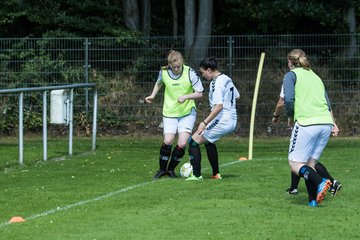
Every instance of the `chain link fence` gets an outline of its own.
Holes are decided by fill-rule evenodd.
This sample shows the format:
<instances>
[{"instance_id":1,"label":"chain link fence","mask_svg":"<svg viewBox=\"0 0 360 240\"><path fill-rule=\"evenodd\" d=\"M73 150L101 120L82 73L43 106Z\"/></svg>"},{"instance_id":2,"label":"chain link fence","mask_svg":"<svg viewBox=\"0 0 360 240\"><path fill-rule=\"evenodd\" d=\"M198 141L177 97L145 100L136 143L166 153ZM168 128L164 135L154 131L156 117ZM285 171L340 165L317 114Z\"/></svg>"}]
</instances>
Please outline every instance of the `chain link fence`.
<instances>
[{"instance_id":1,"label":"chain link fence","mask_svg":"<svg viewBox=\"0 0 360 240\"><path fill-rule=\"evenodd\" d=\"M24 38L18 39L12 38L0 39L0 83L2 89L10 88L46 86L79 83L97 83L99 95L99 108L98 121L99 133L109 133L114 134L134 132L161 132L160 125L162 118L162 91L158 94L155 105L144 104L144 99L151 92L161 66L166 65L166 56L170 49L178 50L184 54L185 61L189 60L189 49L184 49L184 37L152 37L148 38ZM255 125L255 135L288 135L286 115L282 116L282 125L272 127L271 116L278 98L284 74L288 71L286 56L288 52L295 48L301 48L309 55L312 68L323 80L331 100L335 117L343 135L358 135L359 131L360 74L359 47L359 34L340 34L322 35L253 35L231 36L210 36L210 45L206 48L207 56L217 58L220 70L230 76L242 94L238 104L238 128L234 134L248 137L252 100L259 60L262 51L266 53L257 106ZM0 124L1 132L17 127L9 124L16 115L13 96L1 96L0 109L2 113ZM83 120L90 108L88 92L78 90L75 95L86 95L76 99L74 114L81 113L79 119ZM29 116L41 108L41 96L27 95L23 101L27 102ZM208 84L204 81L205 95L198 103L198 118L202 119L209 111L207 98ZM197 70L198 66L190 66Z\"/></svg>"}]
</instances>

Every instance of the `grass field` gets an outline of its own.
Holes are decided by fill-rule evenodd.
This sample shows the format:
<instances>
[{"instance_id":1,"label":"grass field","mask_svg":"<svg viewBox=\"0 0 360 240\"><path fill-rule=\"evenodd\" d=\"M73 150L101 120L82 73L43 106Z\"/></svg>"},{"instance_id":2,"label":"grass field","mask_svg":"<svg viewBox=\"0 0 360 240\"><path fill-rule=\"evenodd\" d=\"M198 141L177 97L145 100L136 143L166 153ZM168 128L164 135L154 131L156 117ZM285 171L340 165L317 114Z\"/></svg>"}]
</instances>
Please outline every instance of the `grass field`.
<instances>
[{"instance_id":1,"label":"grass field","mask_svg":"<svg viewBox=\"0 0 360 240\"><path fill-rule=\"evenodd\" d=\"M218 143L222 180L209 180L211 172L204 150L202 163L204 182L188 182L181 178L175 179L164 178L158 181L151 180L158 167L158 154L162 136L152 137L127 136L129 137L102 137L97 139L97 151L84 153L92 146L89 139L74 139L74 157L57 158L67 153L67 139L53 139L49 141L49 157L54 159L42 162L42 144L40 140L25 139L24 166L18 166L17 162L18 156L17 139L0 139L0 180L1 184L0 205L0 239L257 239L360 239L360 214L359 187L360 183L359 138L332 138L321 159L333 176L343 184L343 188L336 197L328 195L318 208L307 207L307 196L304 181L300 183L298 195L292 196L283 194L290 183L290 171L286 160L288 143L288 138L268 138L256 139L254 143L254 158L250 161L238 161L240 156L246 156L247 148L247 139L232 137L224 138ZM8 224L9 219L14 216L23 216L27 222Z\"/></svg>"}]
</instances>

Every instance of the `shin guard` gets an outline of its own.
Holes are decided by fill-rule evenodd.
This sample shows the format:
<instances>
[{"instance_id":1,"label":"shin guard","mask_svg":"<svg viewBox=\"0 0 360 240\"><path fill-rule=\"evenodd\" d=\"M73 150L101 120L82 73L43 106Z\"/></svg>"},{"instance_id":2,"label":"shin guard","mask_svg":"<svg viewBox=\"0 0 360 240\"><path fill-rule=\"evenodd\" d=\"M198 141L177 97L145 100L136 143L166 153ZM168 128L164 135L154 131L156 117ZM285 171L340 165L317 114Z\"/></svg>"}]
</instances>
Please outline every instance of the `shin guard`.
<instances>
[{"instance_id":1,"label":"shin guard","mask_svg":"<svg viewBox=\"0 0 360 240\"><path fill-rule=\"evenodd\" d=\"M160 170L165 171L166 171L168 162L171 154L171 145L166 145L164 142L160 150L159 162Z\"/></svg>"},{"instance_id":2,"label":"shin guard","mask_svg":"<svg viewBox=\"0 0 360 240\"><path fill-rule=\"evenodd\" d=\"M303 177L306 180L310 181L315 184L317 185L321 183L322 181L322 177L313 169L307 165L305 165L301 167L299 171L299 176Z\"/></svg>"},{"instance_id":3,"label":"shin guard","mask_svg":"<svg viewBox=\"0 0 360 240\"><path fill-rule=\"evenodd\" d=\"M219 173L218 155L217 149L215 144L209 142L205 144L207 154L208 158L208 159L212 168L212 173L214 177L217 173Z\"/></svg>"},{"instance_id":4,"label":"shin guard","mask_svg":"<svg viewBox=\"0 0 360 240\"><path fill-rule=\"evenodd\" d=\"M191 164L193 167L193 173L196 177L200 177L201 175L201 152L198 143L197 143L191 138L189 142L189 155Z\"/></svg>"},{"instance_id":5,"label":"shin guard","mask_svg":"<svg viewBox=\"0 0 360 240\"><path fill-rule=\"evenodd\" d=\"M185 149L182 148L177 145L174 149L171 155L171 159L169 165L168 164L168 169L169 171L173 171L177 166L179 164L185 153Z\"/></svg>"}]
</instances>

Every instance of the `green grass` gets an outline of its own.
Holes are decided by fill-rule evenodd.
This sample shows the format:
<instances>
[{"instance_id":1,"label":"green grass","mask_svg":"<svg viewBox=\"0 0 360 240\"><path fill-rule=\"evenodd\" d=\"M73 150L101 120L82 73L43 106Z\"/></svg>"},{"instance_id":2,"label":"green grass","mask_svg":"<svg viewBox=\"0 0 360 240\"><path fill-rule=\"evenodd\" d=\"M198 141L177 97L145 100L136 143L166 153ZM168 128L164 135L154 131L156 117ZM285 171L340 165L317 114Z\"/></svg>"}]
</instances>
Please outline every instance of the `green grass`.
<instances>
[{"instance_id":1,"label":"green grass","mask_svg":"<svg viewBox=\"0 0 360 240\"><path fill-rule=\"evenodd\" d=\"M290 185L290 172L287 162L288 138L272 138L256 139L254 143L254 160L241 162L237 160L240 156L246 156L247 148L247 139L231 137L225 138L218 143L222 180L210 180L210 168L204 150L202 163L204 182L188 182L181 178L175 179L164 178L159 181L151 181L158 166L158 154L162 136L152 137L127 136L129 137L102 137L97 139L97 151L80 154L90 150L91 142L88 138L74 140L74 157L42 162L42 144L40 140L25 139L24 166L18 166L17 161L18 155L17 142L15 138L0 139L0 169L1 192L0 197L0 225L1 239L359 239L360 210L358 185L360 185L359 138L332 138L321 159L333 176L343 184L343 188L336 197L327 196L324 202L317 208L308 208L305 185L302 180L299 187L300 194L296 196L285 195L284 191ZM49 140L49 158L56 158L67 154L67 139ZM27 221L23 223L6 224L12 216L23 216Z\"/></svg>"}]
</instances>

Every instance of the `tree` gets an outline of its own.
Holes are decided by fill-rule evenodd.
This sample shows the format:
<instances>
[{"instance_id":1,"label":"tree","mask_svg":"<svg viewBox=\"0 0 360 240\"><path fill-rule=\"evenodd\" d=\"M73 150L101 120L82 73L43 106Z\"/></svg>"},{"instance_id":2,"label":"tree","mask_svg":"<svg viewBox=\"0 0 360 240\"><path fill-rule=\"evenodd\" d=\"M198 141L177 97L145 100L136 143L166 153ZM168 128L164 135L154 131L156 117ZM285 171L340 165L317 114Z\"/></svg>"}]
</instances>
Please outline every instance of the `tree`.
<instances>
[{"instance_id":1,"label":"tree","mask_svg":"<svg viewBox=\"0 0 360 240\"><path fill-rule=\"evenodd\" d=\"M194 53L202 55L196 52L203 43L196 42L201 40L199 36L209 35L277 34L341 33L352 32L358 28L359 14L359 0L330 1L326 0L275 0L271 1L265 0L187 0L181 1L177 0L156 0L156 8L151 9L151 0L106 0L102 1L88 0L7 0L2 2L2 6L0 10L0 36L9 37L24 37L28 36L39 37L43 36L56 37L70 37L84 36L88 37L107 36L132 36L141 32L146 36L154 35L177 36L184 32L185 40L185 54L193 53L193 47L196 51Z\"/></svg>"},{"instance_id":2,"label":"tree","mask_svg":"<svg viewBox=\"0 0 360 240\"><path fill-rule=\"evenodd\" d=\"M38 37L44 36L53 37L73 37L82 36L91 37L114 36L124 35L124 33L129 34L123 26L121 14L121 5L118 0L108 0L104 1L84 0L80 1L76 0L61 0L57 1L49 0L26 0L22 6L26 11L26 18L31 28L30 30L32 35Z\"/></svg>"},{"instance_id":3,"label":"tree","mask_svg":"<svg viewBox=\"0 0 360 240\"><path fill-rule=\"evenodd\" d=\"M195 13L195 1L193 0L185 0L185 17L184 26L185 48L185 54L186 58L190 57L191 48L194 40L195 34Z\"/></svg>"},{"instance_id":4,"label":"tree","mask_svg":"<svg viewBox=\"0 0 360 240\"><path fill-rule=\"evenodd\" d=\"M194 0L186 0L185 11L185 36L186 42L185 47L187 50L191 43L190 58L189 62L192 67L197 66L201 59L205 57L210 43L210 39L212 26L213 6L214 0L199 0L199 9L198 20L196 30L196 35L192 30L192 26L190 21L195 20L194 12L195 6ZM186 25L188 22L189 26ZM189 14L193 14L192 16Z\"/></svg>"},{"instance_id":5,"label":"tree","mask_svg":"<svg viewBox=\"0 0 360 240\"><path fill-rule=\"evenodd\" d=\"M25 31L26 29L21 26L26 12L22 7L23 0L7 0L7 1L3 1L0 10L0 31L2 36L12 35L19 36L17 35L22 35Z\"/></svg>"},{"instance_id":6,"label":"tree","mask_svg":"<svg viewBox=\"0 0 360 240\"><path fill-rule=\"evenodd\" d=\"M221 34L239 35L244 34L300 34L323 33L342 33L347 32L347 26L343 17L349 6L350 2L355 0L332 1L324 0L312 1L314 0L275 0L271 1L265 0L224 0L222 1L217 1L215 11L216 33ZM227 10L226 14L223 14L225 8Z\"/></svg>"},{"instance_id":7,"label":"tree","mask_svg":"<svg viewBox=\"0 0 360 240\"><path fill-rule=\"evenodd\" d=\"M350 40L349 47L346 54L349 57L354 57L358 49L357 50L356 43L356 36L354 35L356 32L356 21L355 8L353 5L349 7L347 12L346 17L348 24L349 29L349 33L353 35L351 36Z\"/></svg>"},{"instance_id":8,"label":"tree","mask_svg":"<svg viewBox=\"0 0 360 240\"><path fill-rule=\"evenodd\" d=\"M140 31L139 16L139 12L138 7L137 0L123 0L123 9L125 26L129 29L135 31Z\"/></svg>"},{"instance_id":9,"label":"tree","mask_svg":"<svg viewBox=\"0 0 360 240\"><path fill-rule=\"evenodd\" d=\"M142 0L142 31L144 32L144 36L150 36L151 32L151 1L149 0Z\"/></svg>"},{"instance_id":10,"label":"tree","mask_svg":"<svg viewBox=\"0 0 360 240\"><path fill-rule=\"evenodd\" d=\"M178 34L178 15L177 11L176 0L171 0L171 6L173 18L173 37L176 38L177 38Z\"/></svg>"}]
</instances>

